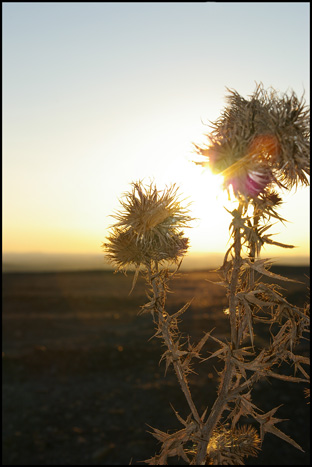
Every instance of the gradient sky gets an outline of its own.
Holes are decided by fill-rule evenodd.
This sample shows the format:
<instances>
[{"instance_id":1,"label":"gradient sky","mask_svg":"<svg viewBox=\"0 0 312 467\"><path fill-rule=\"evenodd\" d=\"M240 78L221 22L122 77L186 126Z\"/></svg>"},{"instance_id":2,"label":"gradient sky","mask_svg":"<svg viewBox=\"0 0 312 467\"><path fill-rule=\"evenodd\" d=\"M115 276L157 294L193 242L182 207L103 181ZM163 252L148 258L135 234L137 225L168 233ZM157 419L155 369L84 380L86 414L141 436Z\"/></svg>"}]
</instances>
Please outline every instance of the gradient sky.
<instances>
[{"instance_id":1,"label":"gradient sky","mask_svg":"<svg viewBox=\"0 0 312 467\"><path fill-rule=\"evenodd\" d=\"M193 202L192 215L198 218L189 234L193 251L223 252L227 247L229 216L223 208L226 198L217 187L217 180L190 161L195 158L192 143L204 143L208 122L217 119L225 104L226 87L236 90L245 97L251 94L259 81L282 92L293 90L309 102L309 2L255 3L10 3L3 2L3 252L84 253L99 253L109 225L115 221L109 216L119 207L118 198L129 189L132 181L153 179L159 188L171 183L178 183L181 193ZM290 224L275 226L276 240L297 245L295 251L267 248L266 252L274 256L286 254L309 255L309 188L286 195L281 215L289 220Z\"/></svg>"}]
</instances>

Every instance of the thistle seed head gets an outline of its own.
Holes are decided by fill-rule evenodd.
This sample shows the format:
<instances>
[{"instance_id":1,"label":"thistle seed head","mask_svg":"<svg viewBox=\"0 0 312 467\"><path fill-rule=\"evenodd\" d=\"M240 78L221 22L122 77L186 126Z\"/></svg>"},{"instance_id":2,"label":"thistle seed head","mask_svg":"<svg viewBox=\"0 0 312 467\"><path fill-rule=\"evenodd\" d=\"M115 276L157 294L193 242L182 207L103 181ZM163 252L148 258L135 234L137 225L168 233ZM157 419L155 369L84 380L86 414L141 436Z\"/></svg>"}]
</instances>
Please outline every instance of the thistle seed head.
<instances>
[{"instance_id":1,"label":"thistle seed head","mask_svg":"<svg viewBox=\"0 0 312 467\"><path fill-rule=\"evenodd\" d=\"M115 263L118 269L122 269L126 266L131 264L138 265L143 261L143 254L142 249L138 243L134 234L129 230L123 230L113 227L112 231L107 238L107 242L104 242L102 245L106 253L107 257L110 261Z\"/></svg>"},{"instance_id":2,"label":"thistle seed head","mask_svg":"<svg viewBox=\"0 0 312 467\"><path fill-rule=\"evenodd\" d=\"M212 132L208 135L209 145L203 149L195 145L197 153L208 159L200 164L208 165L214 173L221 173L224 177L224 187L231 185L236 196L250 199L256 197L274 184L289 189L300 184L309 185L307 176L310 172L310 112L303 99L298 99L293 91L290 95L284 94L280 96L272 89L265 90L260 83L249 100L243 98L235 90L230 90L227 99L228 105L218 119L212 125Z\"/></svg>"},{"instance_id":3,"label":"thistle seed head","mask_svg":"<svg viewBox=\"0 0 312 467\"><path fill-rule=\"evenodd\" d=\"M185 237L181 227L187 227L192 218L187 215L187 208L182 207L177 195L177 187L173 186L161 192L157 191L156 187L152 184L144 188L141 182L132 183L133 188L131 192L125 193L124 198L121 202L123 210L113 215L119 221L111 227L111 231L103 247L109 260L115 264L118 269L125 269L131 265L137 266L154 261L158 262L167 261L176 262L184 256L189 246L189 239Z\"/></svg>"},{"instance_id":4,"label":"thistle seed head","mask_svg":"<svg viewBox=\"0 0 312 467\"><path fill-rule=\"evenodd\" d=\"M119 221L116 226L126 228L131 227L139 236L143 236L152 231L164 232L171 228L176 228L185 227L192 218L187 215L188 209L183 207L178 199L177 188L174 184L161 192L157 190L156 186L152 184L148 186L144 187L141 182L132 183L133 188L132 191L124 194L124 199L120 201L124 211L113 216Z\"/></svg>"}]
</instances>

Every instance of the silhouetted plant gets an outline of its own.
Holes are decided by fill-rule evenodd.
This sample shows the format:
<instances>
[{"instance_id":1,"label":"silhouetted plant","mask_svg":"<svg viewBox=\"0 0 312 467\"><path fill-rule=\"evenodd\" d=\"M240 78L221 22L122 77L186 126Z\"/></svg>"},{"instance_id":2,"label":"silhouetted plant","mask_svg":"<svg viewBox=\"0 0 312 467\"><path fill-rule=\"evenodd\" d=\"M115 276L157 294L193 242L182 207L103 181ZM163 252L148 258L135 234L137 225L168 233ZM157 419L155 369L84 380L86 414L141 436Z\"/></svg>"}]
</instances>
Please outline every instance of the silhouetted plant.
<instances>
[{"instance_id":1,"label":"silhouetted plant","mask_svg":"<svg viewBox=\"0 0 312 467\"><path fill-rule=\"evenodd\" d=\"M232 243L226 252L222 266L218 270L221 280L218 284L226 288L229 306L225 312L229 319L231 341L217 339L208 330L197 344L191 344L189 339L183 339L178 326L179 320L189 307L190 301L172 315L166 311L166 296L170 281L176 273L170 270L168 263L179 265L187 251L189 242L181 229L187 226L192 219L187 208L183 208L178 198L175 185L161 192L152 184L144 189L141 182L133 183L133 191L126 194L122 203L123 211L115 215L117 221L103 246L110 260L122 271L133 265L136 269L132 289L141 270L147 285L149 302L143 306L141 312L151 312L156 328L155 337L161 338L166 346L162 359L166 361L166 370L172 365L191 412L185 420L175 412L184 428L171 434L153 428L153 435L162 443L160 453L144 462L151 464L167 464L168 458L178 456L191 465L243 465L244 457L255 456L261 447L265 433L269 431L302 451L298 443L274 426L282 420L274 417L278 406L266 413L256 406L252 398L253 384L262 379L276 378L283 381L308 383L309 377L306 367L310 359L296 353L296 347L307 331L309 324L309 304L302 308L292 305L284 298L278 285L263 281L263 276L282 281L291 281L270 271L271 261L258 257L264 244L271 244L286 248L293 247L273 240L268 232L271 218L284 222L277 211L282 201L279 191L295 187L299 184L308 185L309 163L309 112L302 99L298 100L294 93L280 96L273 89L266 91L260 84L249 100L230 90L228 106L217 121L213 123L208 145L203 148L195 145L197 153L206 159L199 163L224 176L224 188L234 195L238 206L231 211L230 236ZM213 339L220 346L209 358L217 358L223 362L216 399L210 410L200 414L191 393L188 378L193 369L193 359L204 362L201 352L208 339ZM254 329L258 322L267 326L269 340L260 347L255 341ZM252 418L259 427L259 433L253 425L239 425L243 417ZM285 369L285 363L294 368L294 374Z\"/></svg>"}]
</instances>

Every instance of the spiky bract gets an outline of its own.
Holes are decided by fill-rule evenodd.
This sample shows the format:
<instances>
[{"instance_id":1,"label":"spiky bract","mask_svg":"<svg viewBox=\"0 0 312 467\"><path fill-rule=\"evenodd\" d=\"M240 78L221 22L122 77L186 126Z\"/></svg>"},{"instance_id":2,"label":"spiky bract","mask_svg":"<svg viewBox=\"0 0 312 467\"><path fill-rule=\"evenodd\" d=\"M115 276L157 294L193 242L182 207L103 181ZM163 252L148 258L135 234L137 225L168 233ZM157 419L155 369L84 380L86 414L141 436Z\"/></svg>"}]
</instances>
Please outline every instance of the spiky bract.
<instances>
[{"instance_id":1,"label":"spiky bract","mask_svg":"<svg viewBox=\"0 0 312 467\"><path fill-rule=\"evenodd\" d=\"M160 192L153 183L145 188L141 182L132 183L133 188L131 192L126 192L121 202L123 210L113 215L119 221L112 226L112 230L103 246L109 259L120 269L125 269L132 264L136 267L142 264L147 264L152 260L159 262L166 261L177 262L187 251L190 241L185 237L181 228L186 226L192 218L187 215L187 208L183 208L180 203L175 185Z\"/></svg>"},{"instance_id":2,"label":"spiky bract","mask_svg":"<svg viewBox=\"0 0 312 467\"><path fill-rule=\"evenodd\" d=\"M255 198L274 184L289 189L299 184L308 185L308 176L310 172L310 112L303 99L298 99L293 91L290 95L284 94L280 96L272 87L266 91L260 83L248 100L239 95L235 90L230 90L227 99L228 105L218 119L211 124L212 132L207 135L210 144L204 148L195 145L197 152L202 156L207 156L207 161L198 163L204 166L208 165L214 173L223 173L225 189L231 184L235 195L246 199Z\"/></svg>"}]
</instances>

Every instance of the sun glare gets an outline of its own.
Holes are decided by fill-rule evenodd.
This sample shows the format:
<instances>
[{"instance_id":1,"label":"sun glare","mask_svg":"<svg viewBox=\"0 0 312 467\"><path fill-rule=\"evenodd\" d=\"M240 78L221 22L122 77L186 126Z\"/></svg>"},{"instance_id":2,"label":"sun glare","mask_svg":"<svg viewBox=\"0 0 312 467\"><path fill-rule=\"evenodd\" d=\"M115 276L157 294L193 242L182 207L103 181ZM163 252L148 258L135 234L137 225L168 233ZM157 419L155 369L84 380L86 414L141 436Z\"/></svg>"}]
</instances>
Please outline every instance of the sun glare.
<instances>
[{"instance_id":1,"label":"sun glare","mask_svg":"<svg viewBox=\"0 0 312 467\"><path fill-rule=\"evenodd\" d=\"M185 203L190 203L191 216L195 218L193 222L193 228L188 231L191 242L191 251L196 252L203 251L216 252L224 251L228 240L229 213L224 208L225 204L228 208L229 203L227 195L222 188L223 176L212 174L209 169L200 167L190 160L182 160L169 171L163 178L166 183L176 183L179 187L179 191L181 194L181 199L185 199Z\"/></svg>"}]
</instances>

